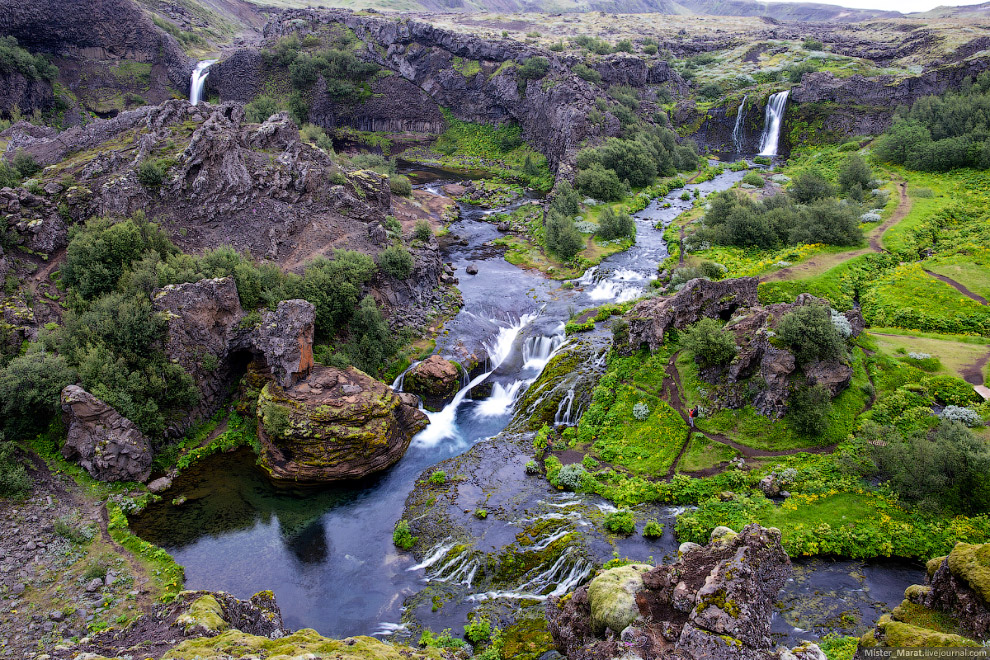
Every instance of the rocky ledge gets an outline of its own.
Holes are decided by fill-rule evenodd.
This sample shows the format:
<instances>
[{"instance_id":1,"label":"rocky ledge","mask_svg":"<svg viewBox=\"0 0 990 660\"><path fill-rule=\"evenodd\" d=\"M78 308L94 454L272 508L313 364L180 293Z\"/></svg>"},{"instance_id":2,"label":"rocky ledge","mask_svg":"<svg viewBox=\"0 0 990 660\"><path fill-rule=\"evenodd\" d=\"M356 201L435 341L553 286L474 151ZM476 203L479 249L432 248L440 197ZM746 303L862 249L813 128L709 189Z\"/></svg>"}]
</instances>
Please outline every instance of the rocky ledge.
<instances>
[{"instance_id":1,"label":"rocky ledge","mask_svg":"<svg viewBox=\"0 0 990 660\"><path fill-rule=\"evenodd\" d=\"M912 585L905 590L905 600L888 615L881 617L875 628L863 636L860 643L861 648L878 646L897 647L979 647L990 638L990 544L976 544L958 543L949 555L930 560L927 565L928 585Z\"/></svg>"},{"instance_id":2,"label":"rocky ledge","mask_svg":"<svg viewBox=\"0 0 990 660\"><path fill-rule=\"evenodd\" d=\"M263 387L258 404L259 432L262 448L260 462L274 480L314 483L362 478L385 469L397 462L406 451L413 435L426 426L426 416L386 385L353 368L343 370L331 367L317 366L305 381L286 387L273 382Z\"/></svg>"},{"instance_id":3,"label":"rocky ledge","mask_svg":"<svg viewBox=\"0 0 990 660\"><path fill-rule=\"evenodd\" d=\"M438 355L433 355L409 369L404 379L403 390L418 395L423 399L424 405L428 410L437 411L453 399L460 387L461 382L460 369L457 364Z\"/></svg>"},{"instance_id":4,"label":"rocky ledge","mask_svg":"<svg viewBox=\"0 0 990 660\"><path fill-rule=\"evenodd\" d=\"M775 654L769 628L775 599L791 572L791 563L780 543L780 531L749 524L738 535L723 527L713 531L711 542L705 546L682 544L677 563L653 567L636 564L606 570L585 586L562 598L552 598L547 605L548 627L559 650L571 660L597 660L603 658L632 658L758 659L794 656L811 658L824 656L813 644Z\"/></svg>"}]
</instances>

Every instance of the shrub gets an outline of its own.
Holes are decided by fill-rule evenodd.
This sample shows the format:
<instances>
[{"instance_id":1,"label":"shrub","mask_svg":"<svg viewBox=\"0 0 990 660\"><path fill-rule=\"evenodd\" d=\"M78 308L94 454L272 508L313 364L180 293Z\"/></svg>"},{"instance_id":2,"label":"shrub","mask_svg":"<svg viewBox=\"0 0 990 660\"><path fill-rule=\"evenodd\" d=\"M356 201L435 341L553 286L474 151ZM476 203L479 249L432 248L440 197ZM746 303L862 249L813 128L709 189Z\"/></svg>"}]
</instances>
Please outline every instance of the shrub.
<instances>
[{"instance_id":1,"label":"shrub","mask_svg":"<svg viewBox=\"0 0 990 660\"><path fill-rule=\"evenodd\" d=\"M830 310L823 305L811 304L797 307L780 318L776 331L779 340L792 349L798 362L803 364L818 360L835 360L843 358L846 352L844 339L832 322Z\"/></svg>"},{"instance_id":2,"label":"shrub","mask_svg":"<svg viewBox=\"0 0 990 660\"><path fill-rule=\"evenodd\" d=\"M574 184L575 188L583 194L600 201L616 201L622 198L625 193L625 188L614 170L604 168L600 163L594 163L579 171L575 177Z\"/></svg>"},{"instance_id":3,"label":"shrub","mask_svg":"<svg viewBox=\"0 0 990 660\"><path fill-rule=\"evenodd\" d=\"M442 485L446 484L447 476L445 472L441 470L436 470L431 473L428 479L428 483L435 485Z\"/></svg>"},{"instance_id":4,"label":"shrub","mask_svg":"<svg viewBox=\"0 0 990 660\"><path fill-rule=\"evenodd\" d=\"M562 181L555 188L554 195L549 207L550 210L555 211L566 217L572 217L579 213L580 207L580 198L578 194L567 181Z\"/></svg>"},{"instance_id":5,"label":"shrub","mask_svg":"<svg viewBox=\"0 0 990 660\"><path fill-rule=\"evenodd\" d=\"M650 414L650 410L648 406L645 402L638 402L633 406L632 413L634 418L639 421L643 421L647 419Z\"/></svg>"},{"instance_id":6,"label":"shrub","mask_svg":"<svg viewBox=\"0 0 990 660\"><path fill-rule=\"evenodd\" d=\"M487 510L483 508L479 508L474 511L474 516L480 520L483 520L487 518L488 514Z\"/></svg>"},{"instance_id":7,"label":"shrub","mask_svg":"<svg viewBox=\"0 0 990 660\"><path fill-rule=\"evenodd\" d=\"M167 165L162 159L147 159L142 161L138 168L137 175L138 181L144 186L148 188L155 189L161 186L164 181L167 171Z\"/></svg>"},{"instance_id":8,"label":"shrub","mask_svg":"<svg viewBox=\"0 0 990 660\"><path fill-rule=\"evenodd\" d=\"M403 196L410 196L412 193L412 184L408 177L401 175L389 175L389 187L391 192Z\"/></svg>"},{"instance_id":9,"label":"shrub","mask_svg":"<svg viewBox=\"0 0 990 660\"><path fill-rule=\"evenodd\" d=\"M793 178L787 193L798 202L806 204L834 196L834 190L822 173L818 169L810 168L801 172Z\"/></svg>"},{"instance_id":10,"label":"shrub","mask_svg":"<svg viewBox=\"0 0 990 660\"><path fill-rule=\"evenodd\" d=\"M586 471L582 464L574 463L563 466L558 473L557 478L557 484L566 490L573 491L577 491L581 488Z\"/></svg>"},{"instance_id":11,"label":"shrub","mask_svg":"<svg viewBox=\"0 0 990 660\"><path fill-rule=\"evenodd\" d=\"M535 475L540 473L540 469L538 463L534 460L529 460L525 465L525 471L527 475Z\"/></svg>"},{"instance_id":12,"label":"shrub","mask_svg":"<svg viewBox=\"0 0 990 660\"><path fill-rule=\"evenodd\" d=\"M42 169L33 156L19 149L11 161L12 167L19 173L22 178L29 177L37 173Z\"/></svg>"},{"instance_id":13,"label":"shrub","mask_svg":"<svg viewBox=\"0 0 990 660\"><path fill-rule=\"evenodd\" d=\"M395 355L399 346L399 342L382 315L374 298L368 294L362 299L349 323L350 339L343 347L349 362L368 374L380 375L388 359Z\"/></svg>"},{"instance_id":14,"label":"shrub","mask_svg":"<svg viewBox=\"0 0 990 660\"><path fill-rule=\"evenodd\" d=\"M327 337L349 321L360 299L362 285L374 276L376 267L374 261L367 255L358 252L346 250L335 250L332 260L322 257L318 257L307 264L299 288L302 297L315 305L317 333Z\"/></svg>"},{"instance_id":15,"label":"shrub","mask_svg":"<svg viewBox=\"0 0 990 660\"><path fill-rule=\"evenodd\" d=\"M719 98L724 93L722 88L718 83L710 82L701 86L699 93L701 96L710 100Z\"/></svg>"},{"instance_id":16,"label":"shrub","mask_svg":"<svg viewBox=\"0 0 990 660\"><path fill-rule=\"evenodd\" d=\"M553 211L549 211L546 215L545 224L545 237L547 249L552 253L565 261L572 259L585 245L584 240L571 219Z\"/></svg>"},{"instance_id":17,"label":"shrub","mask_svg":"<svg viewBox=\"0 0 990 660\"><path fill-rule=\"evenodd\" d=\"M539 80L546 76L550 66L549 60L541 56L535 56L527 59L517 70L517 77L520 90L524 90L529 80Z\"/></svg>"},{"instance_id":18,"label":"shrub","mask_svg":"<svg viewBox=\"0 0 990 660\"><path fill-rule=\"evenodd\" d=\"M57 356L47 352L30 351L26 354L13 358L0 373L0 391L3 395L0 399L0 429L10 440L26 438L43 430L54 416L60 412L60 393L65 386L75 382L78 376L62 355Z\"/></svg>"},{"instance_id":19,"label":"shrub","mask_svg":"<svg viewBox=\"0 0 990 660\"><path fill-rule=\"evenodd\" d=\"M281 109L278 103L270 97L265 95L260 95L245 106L245 113L248 121L254 123L263 123L274 114L278 113Z\"/></svg>"},{"instance_id":20,"label":"shrub","mask_svg":"<svg viewBox=\"0 0 990 660\"><path fill-rule=\"evenodd\" d=\"M582 63L577 63L572 68L572 72L585 81L595 84L599 84L602 79L601 75L594 69Z\"/></svg>"},{"instance_id":21,"label":"shrub","mask_svg":"<svg viewBox=\"0 0 990 660\"><path fill-rule=\"evenodd\" d=\"M290 428L290 421L288 411L285 407L267 401L262 408L262 423L265 431L273 438L282 438Z\"/></svg>"},{"instance_id":22,"label":"shrub","mask_svg":"<svg viewBox=\"0 0 990 660\"><path fill-rule=\"evenodd\" d=\"M735 356L737 350L734 337L731 332L725 331L714 319L706 318L694 324L685 334L682 341L684 346L693 353L696 362L702 366L714 366L728 364Z\"/></svg>"},{"instance_id":23,"label":"shrub","mask_svg":"<svg viewBox=\"0 0 990 660\"><path fill-rule=\"evenodd\" d=\"M982 425L982 420L979 414L971 408L951 405L944 408L939 415L942 419L959 422L968 427L974 427Z\"/></svg>"},{"instance_id":24,"label":"shrub","mask_svg":"<svg viewBox=\"0 0 990 660\"><path fill-rule=\"evenodd\" d=\"M16 187L20 180L20 174L15 168L0 159L0 188L7 187Z\"/></svg>"},{"instance_id":25,"label":"shrub","mask_svg":"<svg viewBox=\"0 0 990 660\"><path fill-rule=\"evenodd\" d=\"M380 252L377 259L379 268L386 274L396 279L402 280L406 279L411 275L414 265L414 260L411 254L403 247L394 245L386 248Z\"/></svg>"},{"instance_id":26,"label":"shrub","mask_svg":"<svg viewBox=\"0 0 990 660\"><path fill-rule=\"evenodd\" d=\"M16 449L13 443L7 440L4 433L0 430L0 498L21 498L29 492L32 486L32 482L24 466L16 456Z\"/></svg>"},{"instance_id":27,"label":"shrub","mask_svg":"<svg viewBox=\"0 0 990 660\"><path fill-rule=\"evenodd\" d=\"M844 160L838 175L839 189L845 194L861 199L863 191L872 189L871 182L874 177L872 171L863 158L858 154L852 154Z\"/></svg>"},{"instance_id":28,"label":"shrub","mask_svg":"<svg viewBox=\"0 0 990 660\"><path fill-rule=\"evenodd\" d=\"M635 518L633 512L627 509L623 509L605 515L604 528L608 531L618 535L631 535L635 530Z\"/></svg>"},{"instance_id":29,"label":"shrub","mask_svg":"<svg viewBox=\"0 0 990 660\"><path fill-rule=\"evenodd\" d=\"M752 185L758 188L763 188L765 184L764 178L756 172L748 172L742 179L742 183Z\"/></svg>"},{"instance_id":30,"label":"shrub","mask_svg":"<svg viewBox=\"0 0 990 660\"><path fill-rule=\"evenodd\" d=\"M662 537L664 529L664 525L655 520L647 521L642 533L644 537L653 539Z\"/></svg>"},{"instance_id":31,"label":"shrub","mask_svg":"<svg viewBox=\"0 0 990 660\"><path fill-rule=\"evenodd\" d=\"M414 239L426 242L432 238L433 234L432 228L427 220L423 219L417 221L415 225L413 235Z\"/></svg>"},{"instance_id":32,"label":"shrub","mask_svg":"<svg viewBox=\"0 0 990 660\"><path fill-rule=\"evenodd\" d=\"M823 385L797 387L790 397L788 411L788 418L793 429L808 437L817 437L822 435L828 428L829 417L832 407L829 390Z\"/></svg>"},{"instance_id":33,"label":"shrub","mask_svg":"<svg viewBox=\"0 0 990 660\"><path fill-rule=\"evenodd\" d=\"M830 309L831 320L834 327L844 339L850 338L852 334L852 327L847 317L833 309Z\"/></svg>"},{"instance_id":34,"label":"shrub","mask_svg":"<svg viewBox=\"0 0 990 660\"><path fill-rule=\"evenodd\" d=\"M609 240L632 237L635 233L635 223L631 216L624 212L617 213L610 207L606 207L602 212L599 218L599 227L596 234L601 240Z\"/></svg>"},{"instance_id":35,"label":"shrub","mask_svg":"<svg viewBox=\"0 0 990 660\"><path fill-rule=\"evenodd\" d=\"M465 636L472 644L476 645L488 641L491 637L491 625L488 619L483 617L478 616L464 627Z\"/></svg>"},{"instance_id":36,"label":"shrub","mask_svg":"<svg viewBox=\"0 0 990 660\"><path fill-rule=\"evenodd\" d=\"M802 47L806 50L813 51L820 51L824 50L824 45L822 41L812 38L808 38L803 41Z\"/></svg>"},{"instance_id":37,"label":"shrub","mask_svg":"<svg viewBox=\"0 0 990 660\"><path fill-rule=\"evenodd\" d=\"M403 550L410 550L418 540L418 537L412 535L409 524L404 518L398 522L393 532L393 542L395 546Z\"/></svg>"}]
</instances>

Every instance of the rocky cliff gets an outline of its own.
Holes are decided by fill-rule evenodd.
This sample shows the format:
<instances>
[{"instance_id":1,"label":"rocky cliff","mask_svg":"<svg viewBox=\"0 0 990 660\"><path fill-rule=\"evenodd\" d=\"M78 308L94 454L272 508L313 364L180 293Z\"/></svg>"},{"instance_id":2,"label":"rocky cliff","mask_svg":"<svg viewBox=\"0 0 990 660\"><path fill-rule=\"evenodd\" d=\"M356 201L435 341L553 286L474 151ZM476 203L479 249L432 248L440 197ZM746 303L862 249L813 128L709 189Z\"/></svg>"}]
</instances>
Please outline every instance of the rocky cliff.
<instances>
[{"instance_id":1,"label":"rocky cliff","mask_svg":"<svg viewBox=\"0 0 990 660\"><path fill-rule=\"evenodd\" d=\"M780 544L780 531L749 524L738 535L725 528L716 528L708 545L682 544L677 562L665 566L631 565L605 571L565 598L551 598L547 605L548 627L559 650L570 660L597 660L607 658L685 658L713 660L766 659L777 657L769 629L776 597L791 573L790 561Z\"/></svg>"},{"instance_id":2,"label":"rocky cliff","mask_svg":"<svg viewBox=\"0 0 990 660\"><path fill-rule=\"evenodd\" d=\"M115 113L128 105L124 95L130 93L141 98L141 102L161 102L176 93L186 94L192 64L174 38L157 27L134 0L95 0L89 1L33 0L29 2L14 0L0 0L0 33L16 37L21 46L31 51L51 54L60 71L60 81L69 88L87 109L100 113Z\"/></svg>"}]
</instances>

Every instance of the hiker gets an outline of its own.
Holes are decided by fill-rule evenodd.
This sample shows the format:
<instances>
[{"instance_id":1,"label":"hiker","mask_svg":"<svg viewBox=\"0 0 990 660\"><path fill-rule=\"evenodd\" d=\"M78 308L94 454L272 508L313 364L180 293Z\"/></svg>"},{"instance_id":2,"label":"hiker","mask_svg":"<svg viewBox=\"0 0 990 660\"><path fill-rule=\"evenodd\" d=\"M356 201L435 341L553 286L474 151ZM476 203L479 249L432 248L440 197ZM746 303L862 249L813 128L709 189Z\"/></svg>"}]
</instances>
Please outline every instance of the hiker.
<instances>
[{"instance_id":1,"label":"hiker","mask_svg":"<svg viewBox=\"0 0 990 660\"><path fill-rule=\"evenodd\" d=\"M690 428L694 428L695 424L695 418L698 414L697 407L692 407L688 412Z\"/></svg>"}]
</instances>

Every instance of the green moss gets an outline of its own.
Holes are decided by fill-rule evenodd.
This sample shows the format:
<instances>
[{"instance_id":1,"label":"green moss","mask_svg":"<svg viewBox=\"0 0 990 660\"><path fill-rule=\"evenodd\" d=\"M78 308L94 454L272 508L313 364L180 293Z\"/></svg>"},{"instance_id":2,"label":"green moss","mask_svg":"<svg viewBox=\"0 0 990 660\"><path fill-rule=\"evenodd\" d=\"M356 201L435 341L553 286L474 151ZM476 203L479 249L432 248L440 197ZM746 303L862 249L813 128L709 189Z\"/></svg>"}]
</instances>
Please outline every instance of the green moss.
<instances>
[{"instance_id":1,"label":"green moss","mask_svg":"<svg viewBox=\"0 0 990 660\"><path fill-rule=\"evenodd\" d=\"M227 630L230 626L229 622L224 619L222 608L214 596L206 595L195 600L186 612L178 617L176 621L177 625L182 626L186 635L195 634L210 634L217 633Z\"/></svg>"},{"instance_id":2,"label":"green moss","mask_svg":"<svg viewBox=\"0 0 990 660\"><path fill-rule=\"evenodd\" d=\"M884 645L891 647L925 647L929 648L960 647L980 647L979 643L958 635L942 633L901 622L895 621L888 615L884 615L877 624L877 629L881 632Z\"/></svg>"},{"instance_id":3,"label":"green moss","mask_svg":"<svg viewBox=\"0 0 990 660\"><path fill-rule=\"evenodd\" d=\"M165 653L162 660L188 660L227 657L264 657L268 660L283 660L308 654L319 657L332 657L338 660L439 660L443 657L440 649L428 648L420 649L390 644L365 636L336 640L323 637L311 629L304 629L279 639L274 639L242 633L238 631L228 631L217 637L193 639L185 642Z\"/></svg>"},{"instance_id":4,"label":"green moss","mask_svg":"<svg viewBox=\"0 0 990 660\"><path fill-rule=\"evenodd\" d=\"M978 544L958 543L947 558L950 571L956 576L962 579L981 597L984 602L990 602L990 544Z\"/></svg>"},{"instance_id":5,"label":"green moss","mask_svg":"<svg viewBox=\"0 0 990 660\"><path fill-rule=\"evenodd\" d=\"M732 599L728 598L725 588L720 588L714 593L703 596L698 605L698 611L703 612L708 608L713 606L718 608L733 618L738 618L741 613L739 605Z\"/></svg>"},{"instance_id":6,"label":"green moss","mask_svg":"<svg viewBox=\"0 0 990 660\"><path fill-rule=\"evenodd\" d=\"M548 630L545 619L540 618L524 619L505 629L502 634L503 648L502 657L517 660L536 660L545 653L555 649L555 644Z\"/></svg>"}]
</instances>

